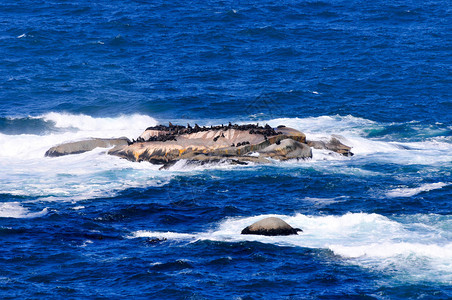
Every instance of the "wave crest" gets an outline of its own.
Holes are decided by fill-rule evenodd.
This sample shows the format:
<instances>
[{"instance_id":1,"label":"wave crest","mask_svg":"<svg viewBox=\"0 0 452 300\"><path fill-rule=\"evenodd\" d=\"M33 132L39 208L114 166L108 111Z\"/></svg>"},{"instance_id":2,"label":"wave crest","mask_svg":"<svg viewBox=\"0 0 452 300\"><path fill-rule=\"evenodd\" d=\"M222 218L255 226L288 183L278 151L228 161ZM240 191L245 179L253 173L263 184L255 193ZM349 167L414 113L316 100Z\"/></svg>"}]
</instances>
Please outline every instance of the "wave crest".
<instances>
[{"instance_id":1,"label":"wave crest","mask_svg":"<svg viewBox=\"0 0 452 300\"><path fill-rule=\"evenodd\" d=\"M447 282L452 281L452 243L446 238L448 234L447 229L452 220L450 216L441 216L440 221L437 215L405 216L397 221L378 214L354 213L349 213L341 216L311 216L300 214L294 216L278 215L264 215L242 218L227 219L220 223L215 231L195 233L186 233L142 231L133 232L130 238L147 237L153 237L192 242L203 240L209 240L227 242L239 242L250 241L274 244L280 246L304 247L330 250L349 262L368 268L374 268L389 272L394 272L402 276L410 275L412 280L429 280ZM270 216L279 217L294 227L302 228L303 232L298 235L286 236L273 236L241 235L241 230L247 226L257 221Z\"/></svg>"},{"instance_id":2,"label":"wave crest","mask_svg":"<svg viewBox=\"0 0 452 300\"><path fill-rule=\"evenodd\" d=\"M49 209L45 208L39 212L30 212L27 208L23 207L20 203L16 202L8 202L4 203L0 203L0 218L34 218L41 217L47 214Z\"/></svg>"},{"instance_id":3,"label":"wave crest","mask_svg":"<svg viewBox=\"0 0 452 300\"><path fill-rule=\"evenodd\" d=\"M157 125L157 121L150 116L137 114L127 115L123 115L116 117L107 117L97 118L86 115L77 115L52 112L38 117L37 118L53 122L57 128L74 128L85 131L120 131L129 130L131 127L138 128L142 131L148 127Z\"/></svg>"},{"instance_id":4,"label":"wave crest","mask_svg":"<svg viewBox=\"0 0 452 300\"><path fill-rule=\"evenodd\" d=\"M451 184L447 183L439 182L437 183L432 183L424 184L418 187L414 188L398 188L391 190L386 193L386 196L393 198L398 197L409 197L414 196L420 193L442 188Z\"/></svg>"}]
</instances>

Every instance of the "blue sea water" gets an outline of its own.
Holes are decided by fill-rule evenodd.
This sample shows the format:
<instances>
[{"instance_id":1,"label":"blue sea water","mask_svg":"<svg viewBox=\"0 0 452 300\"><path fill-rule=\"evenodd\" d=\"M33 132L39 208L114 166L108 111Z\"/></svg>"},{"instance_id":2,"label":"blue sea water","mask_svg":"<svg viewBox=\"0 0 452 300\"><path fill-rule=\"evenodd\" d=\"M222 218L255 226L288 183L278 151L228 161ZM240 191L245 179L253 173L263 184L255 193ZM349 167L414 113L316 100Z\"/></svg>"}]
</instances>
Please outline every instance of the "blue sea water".
<instances>
[{"instance_id":1,"label":"blue sea water","mask_svg":"<svg viewBox=\"0 0 452 300\"><path fill-rule=\"evenodd\" d=\"M2 1L0 7L0 298L61 298L280 299L452 299L452 14L450 1L203 1L40 1ZM230 122L284 125L303 131L309 139L325 140L336 134L356 155L347 158L321 150L314 150L312 160L276 162L268 165L229 166L224 164L196 165L181 162L166 171L148 163L135 163L107 155L105 149L59 158L44 158L45 150L60 143L91 137L138 137L148 126L167 123L212 125ZM305 231L297 236L282 237L240 236L241 229L266 216L277 216Z\"/></svg>"}]
</instances>

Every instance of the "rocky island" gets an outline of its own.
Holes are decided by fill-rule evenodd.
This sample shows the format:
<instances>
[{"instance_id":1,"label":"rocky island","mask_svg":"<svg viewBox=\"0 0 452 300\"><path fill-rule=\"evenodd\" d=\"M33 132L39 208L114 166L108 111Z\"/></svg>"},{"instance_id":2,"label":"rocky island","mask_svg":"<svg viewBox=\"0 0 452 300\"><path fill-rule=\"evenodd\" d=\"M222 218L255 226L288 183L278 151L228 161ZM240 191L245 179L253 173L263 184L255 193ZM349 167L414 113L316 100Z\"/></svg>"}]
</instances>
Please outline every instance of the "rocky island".
<instances>
[{"instance_id":1,"label":"rocky island","mask_svg":"<svg viewBox=\"0 0 452 300\"><path fill-rule=\"evenodd\" d=\"M113 147L108 154L138 162L145 161L155 164L161 164L165 169L182 159L193 162L207 163L212 162L225 162L233 164L268 163L272 160L306 159L312 157L311 147L317 149L325 149L349 156L353 155L350 147L343 144L336 138L331 138L330 142L307 140L305 134L295 129L281 125L276 128L267 125L251 124L239 125L230 123L226 125L203 127L197 125L189 126L174 125L170 122L168 126L160 125L147 128L138 138L131 141L127 138L103 139L99 138L67 143L50 148L45 155L51 157L86 152L98 147Z\"/></svg>"}]
</instances>

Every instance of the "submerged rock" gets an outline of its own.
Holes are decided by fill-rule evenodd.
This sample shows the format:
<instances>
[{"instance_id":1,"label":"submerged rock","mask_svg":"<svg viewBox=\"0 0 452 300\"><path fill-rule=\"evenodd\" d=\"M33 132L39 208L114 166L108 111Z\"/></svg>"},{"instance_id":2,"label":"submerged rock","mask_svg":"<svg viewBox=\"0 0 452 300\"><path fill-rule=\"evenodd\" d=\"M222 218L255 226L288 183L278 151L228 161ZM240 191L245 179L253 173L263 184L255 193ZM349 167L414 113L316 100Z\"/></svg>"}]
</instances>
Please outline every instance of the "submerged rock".
<instances>
[{"instance_id":1,"label":"submerged rock","mask_svg":"<svg viewBox=\"0 0 452 300\"><path fill-rule=\"evenodd\" d=\"M247 227L242 230L241 234L250 234L270 236L277 236L296 235L300 232L302 232L302 230L298 228L294 228L280 218L273 217L269 217L254 223Z\"/></svg>"},{"instance_id":2,"label":"submerged rock","mask_svg":"<svg viewBox=\"0 0 452 300\"><path fill-rule=\"evenodd\" d=\"M44 154L49 157L55 157L72 154L77 154L87 152L99 147L100 148L106 148L114 146L124 145L128 145L130 140L124 137L123 138L105 139L97 138L67 143L52 147Z\"/></svg>"}]
</instances>

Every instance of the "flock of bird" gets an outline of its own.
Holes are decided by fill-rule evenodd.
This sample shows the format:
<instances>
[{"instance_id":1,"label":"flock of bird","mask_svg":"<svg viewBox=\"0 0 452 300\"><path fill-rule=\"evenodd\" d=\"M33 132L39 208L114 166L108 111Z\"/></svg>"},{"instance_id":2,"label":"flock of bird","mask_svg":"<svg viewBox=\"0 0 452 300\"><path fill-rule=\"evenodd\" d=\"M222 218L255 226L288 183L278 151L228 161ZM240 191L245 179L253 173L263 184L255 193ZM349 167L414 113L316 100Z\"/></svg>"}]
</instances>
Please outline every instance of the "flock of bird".
<instances>
[{"instance_id":1,"label":"flock of bird","mask_svg":"<svg viewBox=\"0 0 452 300\"><path fill-rule=\"evenodd\" d=\"M259 134L264 136L265 140L267 140L267 137L277 135L282 133L277 131L267 124L264 126L259 126L259 124L247 124L243 125L233 124L224 125L212 126L208 127L204 126L202 127L197 124L195 124L193 128L189 123L187 126L177 125L173 125L170 121L168 126L160 125L149 127L145 130L154 130L159 131L166 132L166 134L155 135L151 136L147 139L141 138L143 137L138 137L137 140L133 139L132 141L128 143L130 145L135 143L159 141L160 142L173 141L177 141L176 137L180 135L186 134L190 134L199 132L203 132L211 130L221 130L225 131L231 129L245 131L249 131L249 134ZM237 147L245 145L250 144L247 140L236 145L232 143L231 147ZM215 137L213 140L215 143L220 137L225 137L223 133L220 135Z\"/></svg>"}]
</instances>

